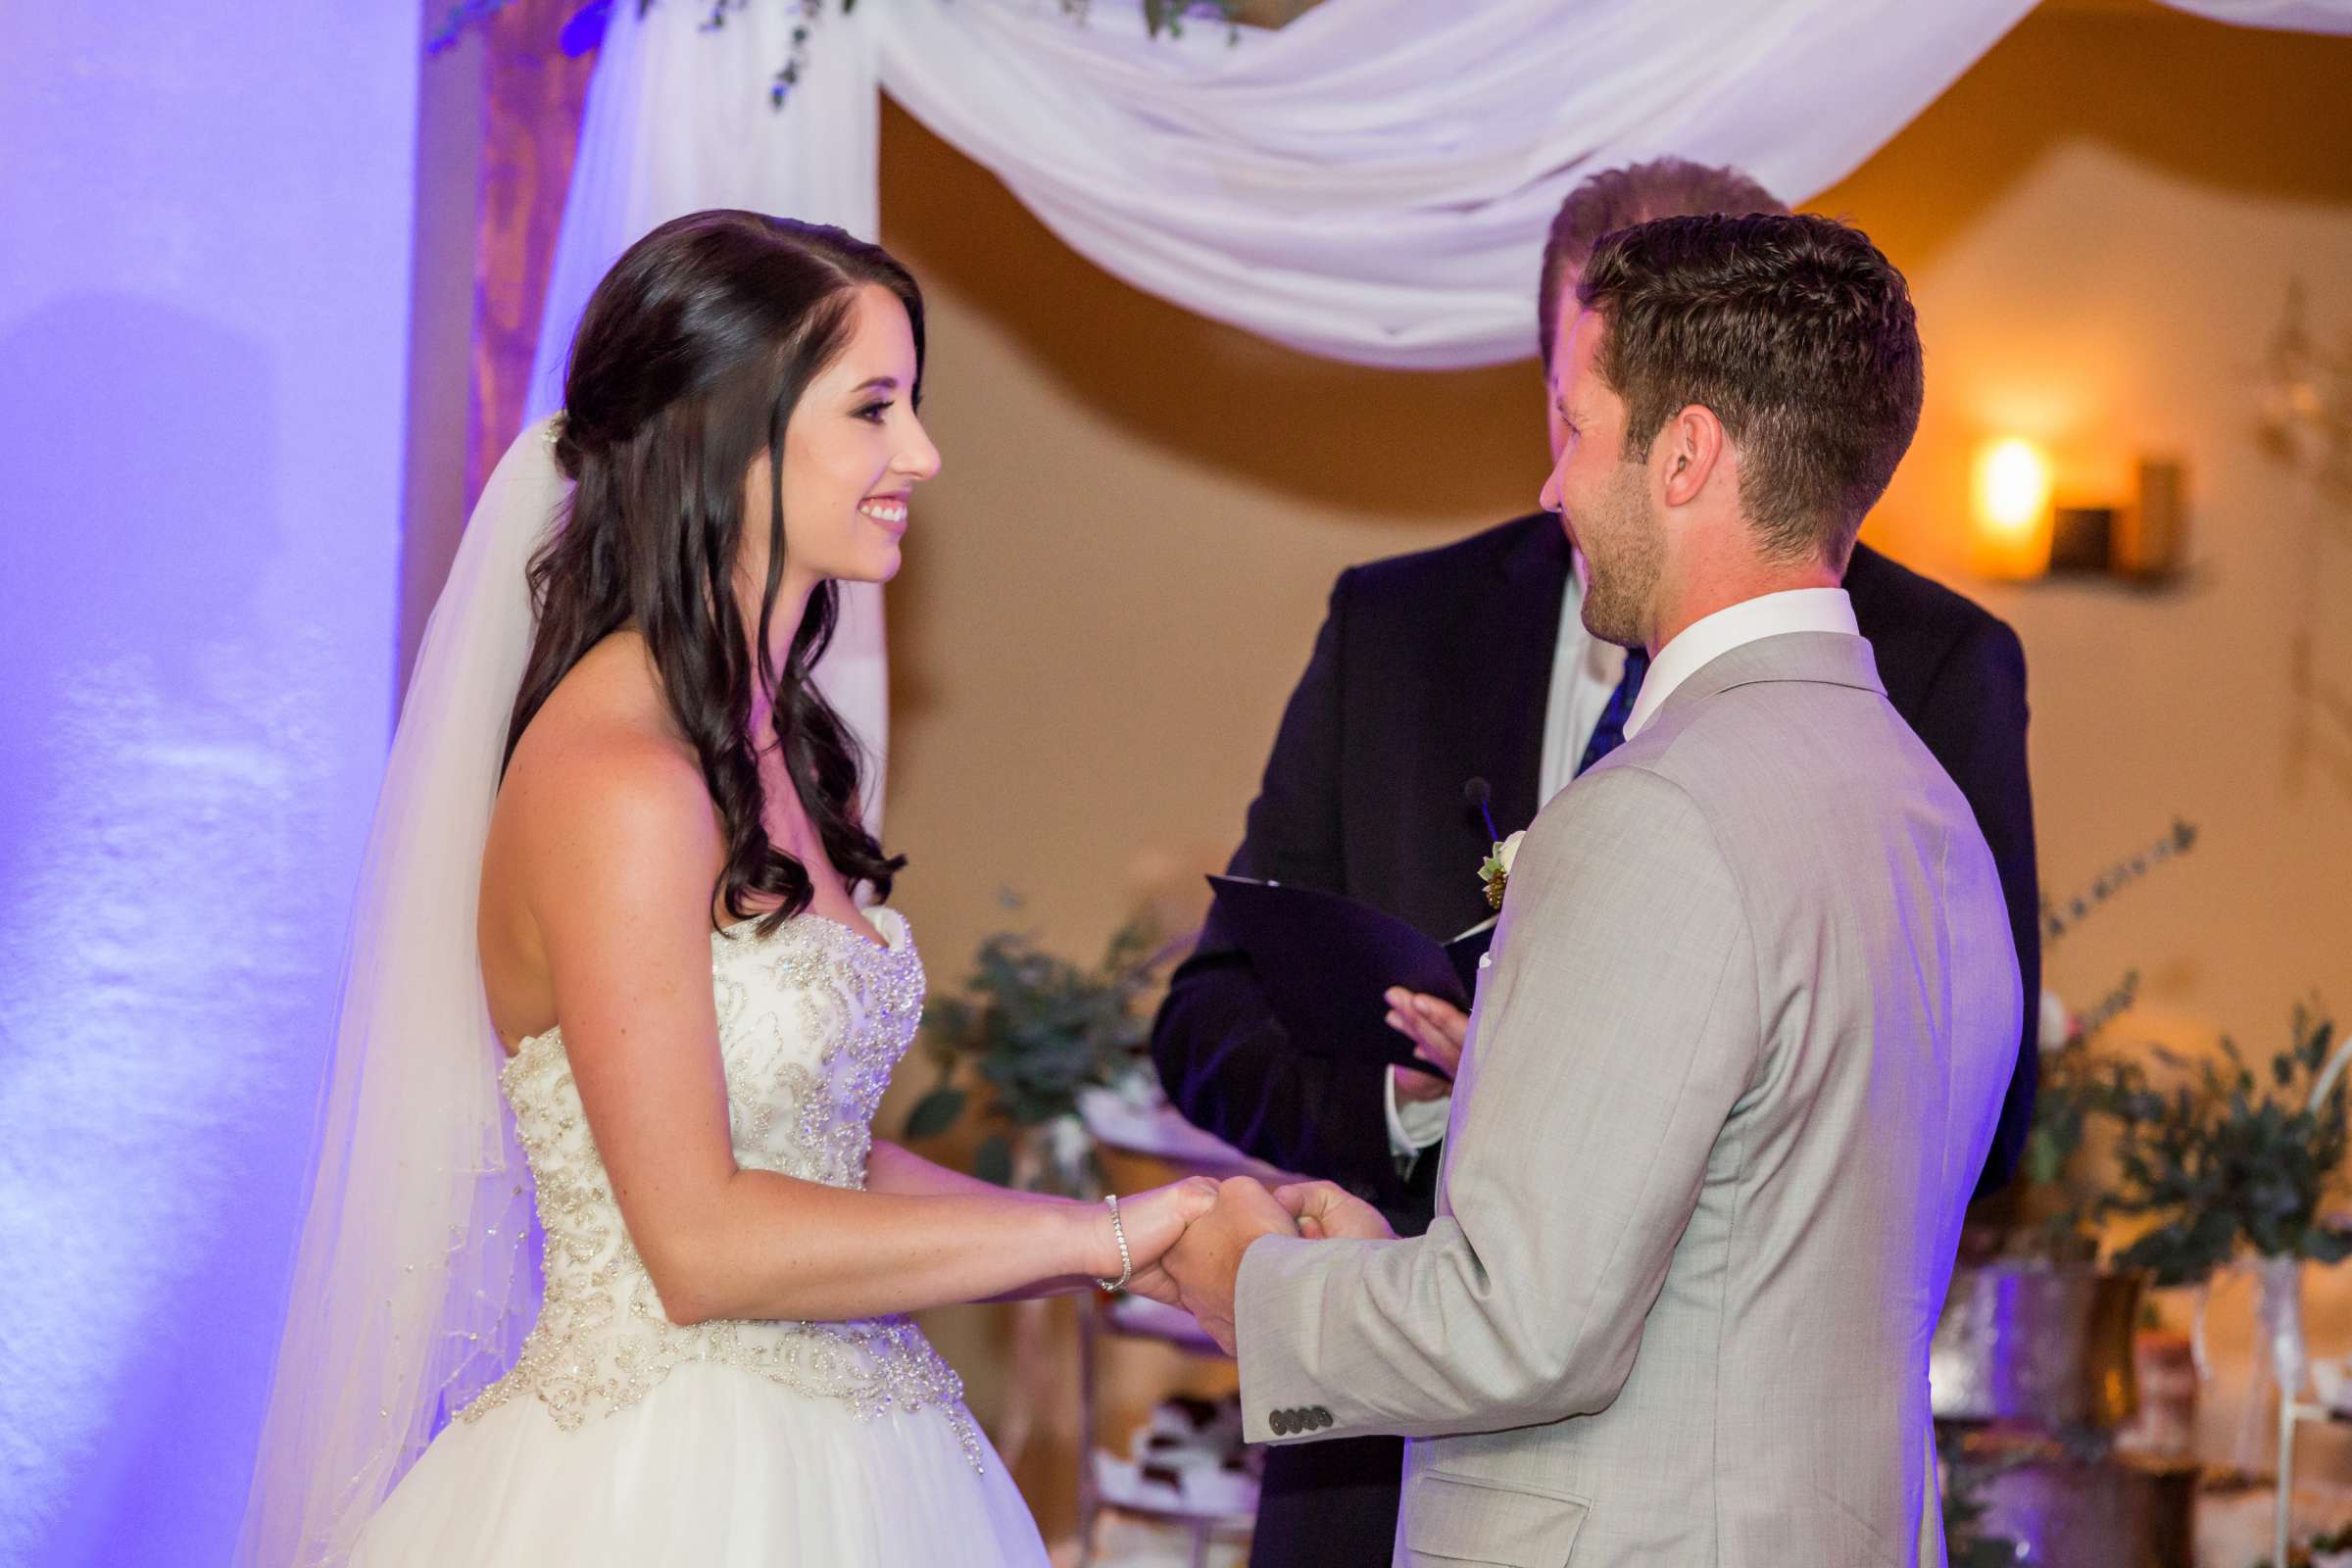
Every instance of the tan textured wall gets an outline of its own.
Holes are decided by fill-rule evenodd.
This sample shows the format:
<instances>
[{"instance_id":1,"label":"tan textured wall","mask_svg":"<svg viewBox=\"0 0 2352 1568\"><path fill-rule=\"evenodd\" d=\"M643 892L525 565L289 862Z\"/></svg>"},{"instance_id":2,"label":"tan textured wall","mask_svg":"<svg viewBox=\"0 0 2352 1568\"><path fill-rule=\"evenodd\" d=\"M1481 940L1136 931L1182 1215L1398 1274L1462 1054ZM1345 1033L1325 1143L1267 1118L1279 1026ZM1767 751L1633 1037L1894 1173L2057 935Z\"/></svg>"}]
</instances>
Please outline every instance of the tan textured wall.
<instances>
[{"instance_id":1,"label":"tan textured wall","mask_svg":"<svg viewBox=\"0 0 2352 1568\"><path fill-rule=\"evenodd\" d=\"M2183 454L2191 468L2195 572L2181 587L2145 595L2106 585L1974 589L2023 633L2031 664L2044 881L2067 893L2184 814L2206 832L2196 856L2125 897L2052 956L2051 983L2083 1004L2134 964L2146 975L2149 1026L2174 1034L2223 1026L2269 1051L2293 1000L2316 986L2352 1007L2352 727L2289 692L2291 639L2308 629L2320 678L2352 691L2352 524L2257 451L2251 434L2259 356L2292 275L2307 280L2318 325L2352 335L2352 42L2227 28L2143 8L2033 17L1856 175L1810 205L1862 222L1912 276L1930 348L1930 408L1919 443L1871 531L1897 556L1961 582L1968 459L1977 439L2013 429L2046 436L2092 482L2148 450ZM1177 885L1229 849L1334 574L1346 564L1445 541L1529 509L1545 466L1535 365L1437 376L1349 369L1275 349L1136 293L1064 249L991 178L893 110L884 129L884 238L920 272L933 304L928 416L947 466L920 498L904 575L892 592L895 724L888 839L913 860L900 891L940 986L957 980L980 934L1005 922L1001 888L1027 896L1021 919L1073 956L1092 953L1148 885ZM966 1367L984 1413L1003 1396L984 1355L1001 1318L944 1314L942 1337ZM1068 1481L1043 1458L1022 1476L1051 1517Z\"/></svg>"},{"instance_id":2,"label":"tan textured wall","mask_svg":"<svg viewBox=\"0 0 2352 1568\"><path fill-rule=\"evenodd\" d=\"M2191 1016L2267 1045L2281 1038L2290 1000L2319 985L2351 1006L2352 730L2292 694L2290 652L2297 631L2315 632L2316 672L2339 693L2352 686L2352 558L2344 507L2325 514L2316 489L2262 454L2253 438L2260 358L2293 276L2308 284L2317 323L2352 343L2352 44L2165 18L2078 17L2032 20L1869 165L1815 205L1864 223L1913 278L1930 353L1929 416L1873 530L1894 553L1957 581L1968 459L1982 437L2014 431L2042 437L2092 491L2117 484L2138 453L2180 453L2190 466L2193 569L2186 583L2159 594L2053 583L1979 593L2025 637L2034 705L2034 760L2045 880L2055 894L2077 890L2179 811L2207 830L2197 855L2117 904L2052 954L2053 984L2084 1002L2131 964L2143 969L2152 1010Z\"/></svg>"},{"instance_id":3,"label":"tan textured wall","mask_svg":"<svg viewBox=\"0 0 2352 1568\"><path fill-rule=\"evenodd\" d=\"M2036 16L1852 177L1811 205L1866 225L1913 280L1929 351L1929 407L1919 441L1873 523L1872 536L1899 557L1968 588L2016 626L2028 648L2040 866L2051 898L2071 897L2182 815L2203 830L2196 852L2125 894L2048 952L2046 983L2081 1008L2136 967L2144 1001L2108 1038L2200 1046L2227 1030L2263 1061L2284 1042L2291 1004L2316 992L2352 1013L2352 510L2262 453L2255 434L2263 353L2299 276L2322 335L2352 351L2352 42L2224 27L2144 8L2134 15ZM2122 497L2138 455L2177 454L2189 465L2191 568L2184 582L2152 595L2102 582L1971 587L1962 575L1968 463L1982 439L2016 432L2047 442L2064 491ZM2209 1452L2234 1450L2253 1294L2242 1280L2216 1289L2212 1335L2221 1375L2201 1413ZM2314 1349L2352 1351L2352 1278L2339 1270L2310 1281ZM2301 1475L2352 1479L2345 1445L2331 1432L2316 1439ZM2309 641L2311 684L2298 691L2297 640Z\"/></svg>"}]
</instances>

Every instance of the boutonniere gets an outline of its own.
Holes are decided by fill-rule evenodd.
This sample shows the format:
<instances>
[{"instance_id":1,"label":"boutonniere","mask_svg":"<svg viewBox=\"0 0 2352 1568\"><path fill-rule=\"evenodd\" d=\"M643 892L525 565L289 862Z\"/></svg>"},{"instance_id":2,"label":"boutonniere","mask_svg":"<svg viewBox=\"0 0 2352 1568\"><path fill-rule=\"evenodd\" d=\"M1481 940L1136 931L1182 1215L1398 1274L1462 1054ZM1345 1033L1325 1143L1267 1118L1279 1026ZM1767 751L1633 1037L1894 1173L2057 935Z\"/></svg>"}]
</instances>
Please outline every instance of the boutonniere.
<instances>
[{"instance_id":1,"label":"boutonniere","mask_svg":"<svg viewBox=\"0 0 2352 1568\"><path fill-rule=\"evenodd\" d=\"M1525 830L1520 830L1494 844L1488 857L1479 866L1479 876L1484 884L1486 897L1491 907L1499 911L1503 905L1509 873L1520 846L1525 837Z\"/></svg>"},{"instance_id":2,"label":"boutonniere","mask_svg":"<svg viewBox=\"0 0 2352 1568\"><path fill-rule=\"evenodd\" d=\"M1488 855L1477 869L1490 908L1499 911L1503 905L1509 873L1526 831L1517 831L1505 838L1497 833L1489 805L1490 789L1484 778L1472 778L1465 786L1465 797L1479 809L1493 841Z\"/></svg>"}]
</instances>

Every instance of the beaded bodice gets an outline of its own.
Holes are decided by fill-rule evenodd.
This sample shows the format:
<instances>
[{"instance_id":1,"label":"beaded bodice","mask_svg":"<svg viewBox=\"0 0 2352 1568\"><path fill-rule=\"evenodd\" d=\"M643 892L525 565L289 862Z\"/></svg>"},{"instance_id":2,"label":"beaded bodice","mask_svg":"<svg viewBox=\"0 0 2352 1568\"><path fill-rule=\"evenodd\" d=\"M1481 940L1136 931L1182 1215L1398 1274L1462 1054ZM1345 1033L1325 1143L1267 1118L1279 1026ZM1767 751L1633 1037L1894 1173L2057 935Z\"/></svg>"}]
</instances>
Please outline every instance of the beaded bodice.
<instances>
[{"instance_id":1,"label":"beaded bodice","mask_svg":"<svg viewBox=\"0 0 2352 1568\"><path fill-rule=\"evenodd\" d=\"M906 1318L845 1322L717 1321L682 1326L669 1322L626 1228L589 1130L559 1029L524 1040L500 1077L536 1183L536 1207L545 1238L543 1305L514 1367L463 1413L468 1421L509 1400L534 1396L565 1430L639 1401L676 1366L689 1362L722 1363L759 1373L806 1394L843 1400L861 1416L937 1407L952 1421L976 1465L981 1448L961 1404L961 1383ZM890 945L879 948L849 927L811 913L793 917L765 938L748 921L712 934L712 976L734 1157L739 1165L843 1188L863 1188L873 1120L894 1068L913 1041L926 986L921 962L902 916L883 908L874 917Z\"/></svg>"}]
</instances>

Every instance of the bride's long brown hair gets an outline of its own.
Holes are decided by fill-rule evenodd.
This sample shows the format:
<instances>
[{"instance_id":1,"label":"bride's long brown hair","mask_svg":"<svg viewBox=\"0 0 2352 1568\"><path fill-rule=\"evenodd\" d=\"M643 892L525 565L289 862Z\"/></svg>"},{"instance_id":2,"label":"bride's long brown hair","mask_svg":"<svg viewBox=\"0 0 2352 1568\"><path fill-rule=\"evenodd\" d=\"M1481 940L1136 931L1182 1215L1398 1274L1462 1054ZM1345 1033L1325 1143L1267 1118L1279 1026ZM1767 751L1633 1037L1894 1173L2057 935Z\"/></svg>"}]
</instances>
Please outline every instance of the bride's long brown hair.
<instances>
[{"instance_id":1,"label":"bride's long brown hair","mask_svg":"<svg viewBox=\"0 0 2352 1568\"><path fill-rule=\"evenodd\" d=\"M858 817L860 764L857 741L808 677L834 632L837 601L830 581L813 592L779 671L768 651L785 558L784 430L808 385L845 347L855 291L867 283L888 289L905 306L913 335L918 398L925 333L920 293L911 275L883 250L832 227L721 209L687 216L653 229L618 261L592 295L571 346L557 461L575 485L567 518L528 567L538 625L508 733L506 760L555 687L600 640L627 626L643 635L672 715L695 749L727 844L714 903L737 920L773 902L765 931L808 907L814 889L806 866L770 842L751 723L756 692L771 700L773 735L801 803L833 867L886 899L904 857L888 857ZM768 565L755 637L743 624L734 583L744 526L744 477L762 449L770 462Z\"/></svg>"}]
</instances>

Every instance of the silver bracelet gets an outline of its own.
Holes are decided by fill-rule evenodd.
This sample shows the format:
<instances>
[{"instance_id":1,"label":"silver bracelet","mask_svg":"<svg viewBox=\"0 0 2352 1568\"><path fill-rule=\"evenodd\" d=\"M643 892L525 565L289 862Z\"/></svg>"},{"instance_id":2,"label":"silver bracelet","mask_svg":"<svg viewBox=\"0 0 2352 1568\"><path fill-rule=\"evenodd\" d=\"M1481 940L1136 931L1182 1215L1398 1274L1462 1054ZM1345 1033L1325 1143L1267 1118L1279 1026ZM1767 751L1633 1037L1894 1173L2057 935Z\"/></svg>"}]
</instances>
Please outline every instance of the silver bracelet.
<instances>
[{"instance_id":1,"label":"silver bracelet","mask_svg":"<svg viewBox=\"0 0 2352 1568\"><path fill-rule=\"evenodd\" d=\"M1131 1256L1119 1211L1118 1195L1108 1193L1103 1200L1109 1210L1114 1236L1122 1262L1122 1272L1116 1281L1100 1279L1096 1282L1101 1289L1113 1294L1124 1289L1132 1278L1133 1269Z\"/></svg>"}]
</instances>

